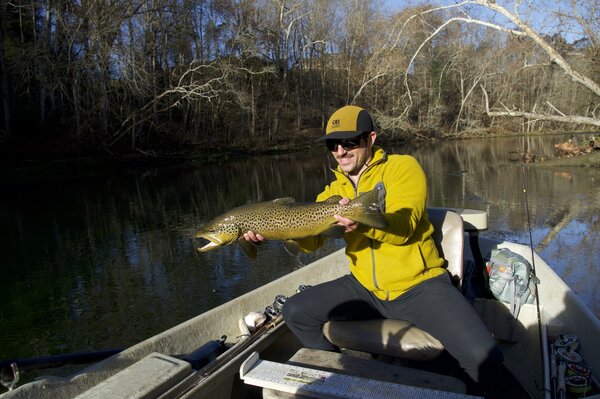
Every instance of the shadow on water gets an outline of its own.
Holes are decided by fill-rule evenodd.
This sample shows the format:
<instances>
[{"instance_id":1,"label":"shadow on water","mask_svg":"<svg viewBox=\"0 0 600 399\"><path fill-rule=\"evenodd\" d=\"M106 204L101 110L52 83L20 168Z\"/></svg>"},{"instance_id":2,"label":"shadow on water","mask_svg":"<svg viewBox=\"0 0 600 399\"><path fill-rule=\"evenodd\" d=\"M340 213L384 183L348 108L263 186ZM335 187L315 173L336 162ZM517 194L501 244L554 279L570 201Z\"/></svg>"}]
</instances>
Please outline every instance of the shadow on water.
<instances>
[{"instance_id":1,"label":"shadow on water","mask_svg":"<svg viewBox=\"0 0 600 399\"><path fill-rule=\"evenodd\" d=\"M3 190L0 199L0 224L7 233L1 241L0 280L0 358L25 357L128 346L277 278L341 246L341 241L334 241L317 253L293 258L278 241L260 246L257 262L250 262L235 245L204 254L196 253L192 237L195 230L210 219L234 207L254 202L289 196L301 201L311 201L331 179L330 160L323 151L318 153L255 158L192 169L172 168L129 173L87 180L66 181L59 185L14 186ZM388 147L388 152L413 154L421 162L429 179L429 205L435 206L465 207L488 210L491 230L484 234L528 243L520 170L507 157L521 143L516 139L461 141L414 146ZM587 278L598 263L598 184L600 177L597 170L561 170L539 169L526 166L527 189L532 220L534 245L544 244L541 253L596 313L600 314L600 297L594 279ZM547 138L539 138L532 146L551 153L554 142ZM552 227L562 222L562 229Z\"/></svg>"}]
</instances>

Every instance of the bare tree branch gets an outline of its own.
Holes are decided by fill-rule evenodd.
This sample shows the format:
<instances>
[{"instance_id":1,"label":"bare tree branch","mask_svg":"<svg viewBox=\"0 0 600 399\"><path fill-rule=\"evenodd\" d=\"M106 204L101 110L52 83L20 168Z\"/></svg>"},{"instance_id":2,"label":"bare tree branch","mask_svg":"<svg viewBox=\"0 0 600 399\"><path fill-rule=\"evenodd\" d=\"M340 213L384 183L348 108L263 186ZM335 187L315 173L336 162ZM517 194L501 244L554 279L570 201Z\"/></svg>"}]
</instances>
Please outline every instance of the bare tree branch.
<instances>
[{"instance_id":1,"label":"bare tree branch","mask_svg":"<svg viewBox=\"0 0 600 399\"><path fill-rule=\"evenodd\" d=\"M512 110L503 105L506 111L491 111L489 107L489 102L488 95L482 84L481 87L485 100L485 104L486 114L491 117L522 117L527 119L551 121L563 123L571 123L596 126L600 127L600 120L595 118L580 116L556 115L552 115L521 111L522 110Z\"/></svg>"}]
</instances>

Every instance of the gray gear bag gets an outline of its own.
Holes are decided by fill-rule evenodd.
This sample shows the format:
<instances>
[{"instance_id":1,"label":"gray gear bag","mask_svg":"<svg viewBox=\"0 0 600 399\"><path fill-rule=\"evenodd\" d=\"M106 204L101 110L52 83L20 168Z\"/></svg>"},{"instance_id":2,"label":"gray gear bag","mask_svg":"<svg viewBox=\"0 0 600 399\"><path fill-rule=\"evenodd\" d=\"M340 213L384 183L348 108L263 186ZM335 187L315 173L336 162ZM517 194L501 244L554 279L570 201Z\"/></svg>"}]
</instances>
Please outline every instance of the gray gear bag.
<instances>
[{"instance_id":1,"label":"gray gear bag","mask_svg":"<svg viewBox=\"0 0 600 399\"><path fill-rule=\"evenodd\" d=\"M505 248L492 250L490 259L486 264L489 286L491 292L495 298L503 302L510 304L510 313L517 318L522 304L529 303L533 303L537 293L536 284L541 283L534 274L530 263L520 255Z\"/></svg>"}]
</instances>

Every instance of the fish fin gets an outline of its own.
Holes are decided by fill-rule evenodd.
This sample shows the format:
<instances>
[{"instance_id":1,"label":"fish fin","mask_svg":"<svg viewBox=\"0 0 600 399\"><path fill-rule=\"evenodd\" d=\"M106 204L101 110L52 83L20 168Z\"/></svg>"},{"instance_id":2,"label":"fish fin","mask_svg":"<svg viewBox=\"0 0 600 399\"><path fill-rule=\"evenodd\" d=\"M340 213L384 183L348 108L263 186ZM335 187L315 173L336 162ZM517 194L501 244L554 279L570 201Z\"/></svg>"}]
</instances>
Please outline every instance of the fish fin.
<instances>
[{"instance_id":1,"label":"fish fin","mask_svg":"<svg viewBox=\"0 0 600 399\"><path fill-rule=\"evenodd\" d=\"M289 239L284 241L284 247L289 254L295 257L298 256L300 250L300 246L298 242L295 240Z\"/></svg>"},{"instance_id":2,"label":"fish fin","mask_svg":"<svg viewBox=\"0 0 600 399\"><path fill-rule=\"evenodd\" d=\"M240 237L237 241L239 246L244 254L251 260L255 260L257 256L257 251L256 246L252 243L248 241L245 240L244 237Z\"/></svg>"},{"instance_id":3,"label":"fish fin","mask_svg":"<svg viewBox=\"0 0 600 399\"><path fill-rule=\"evenodd\" d=\"M272 200L272 203L284 205L287 204L292 204L296 202L296 201L294 198L290 197L285 197L283 198L279 198Z\"/></svg>"},{"instance_id":4,"label":"fish fin","mask_svg":"<svg viewBox=\"0 0 600 399\"><path fill-rule=\"evenodd\" d=\"M385 206L385 190L382 185L377 185L374 189L361 195L353 200L351 201L362 205L363 209L363 214L359 216L355 217L356 221L371 227L380 228L387 226L387 221L383 213Z\"/></svg>"},{"instance_id":5,"label":"fish fin","mask_svg":"<svg viewBox=\"0 0 600 399\"><path fill-rule=\"evenodd\" d=\"M344 226L338 225L336 224L331 226L321 234L330 238L342 238L345 232L345 230Z\"/></svg>"},{"instance_id":6,"label":"fish fin","mask_svg":"<svg viewBox=\"0 0 600 399\"><path fill-rule=\"evenodd\" d=\"M330 197L322 201L322 202L327 203L339 203L339 201L343 198L339 195L334 195Z\"/></svg>"}]
</instances>

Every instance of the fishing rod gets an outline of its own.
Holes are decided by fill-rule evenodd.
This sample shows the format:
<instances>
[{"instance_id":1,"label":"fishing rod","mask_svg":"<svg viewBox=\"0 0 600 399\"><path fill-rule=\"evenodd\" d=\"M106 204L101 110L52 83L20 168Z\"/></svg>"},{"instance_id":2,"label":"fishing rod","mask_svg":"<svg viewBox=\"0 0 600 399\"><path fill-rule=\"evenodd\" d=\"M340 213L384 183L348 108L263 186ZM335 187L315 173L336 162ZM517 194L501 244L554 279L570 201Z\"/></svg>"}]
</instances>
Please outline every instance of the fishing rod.
<instances>
[{"instance_id":1,"label":"fishing rod","mask_svg":"<svg viewBox=\"0 0 600 399\"><path fill-rule=\"evenodd\" d=\"M523 155L521 158L521 170L522 190L523 190L529 240L529 245L531 252L532 275L536 282L538 281L535 260L535 253L533 243L533 239L527 191L527 185L524 162L525 150L525 145L523 145ZM540 306L539 286L536 283L536 293L535 297L538 329L538 337L540 348L541 364L543 365L542 369L542 373L544 373L545 364L546 360L544 354L545 350L544 345L545 340L544 337Z\"/></svg>"},{"instance_id":2,"label":"fishing rod","mask_svg":"<svg viewBox=\"0 0 600 399\"><path fill-rule=\"evenodd\" d=\"M200 370L190 379L183 383L187 386L180 391L181 387L176 387L177 391L176 395L172 398L182 398L221 368L221 367L229 362L257 341L269 331L273 329L283 321L283 316L280 315L265 324L251 336L234 345L229 349L219 358Z\"/></svg>"},{"instance_id":3,"label":"fishing rod","mask_svg":"<svg viewBox=\"0 0 600 399\"><path fill-rule=\"evenodd\" d=\"M229 349L224 352L222 356L218 358L199 370L190 378L169 393L176 396L167 396L173 398L181 398L187 394L220 369L226 364L231 361L258 340L283 322L282 308L287 298L283 295L277 295L272 305L266 306L264 314L267 318L267 322L262 325L253 335L246 335L245 339L235 344ZM310 287L302 285L297 289L300 291ZM245 325L243 319L239 322Z\"/></svg>"}]
</instances>

